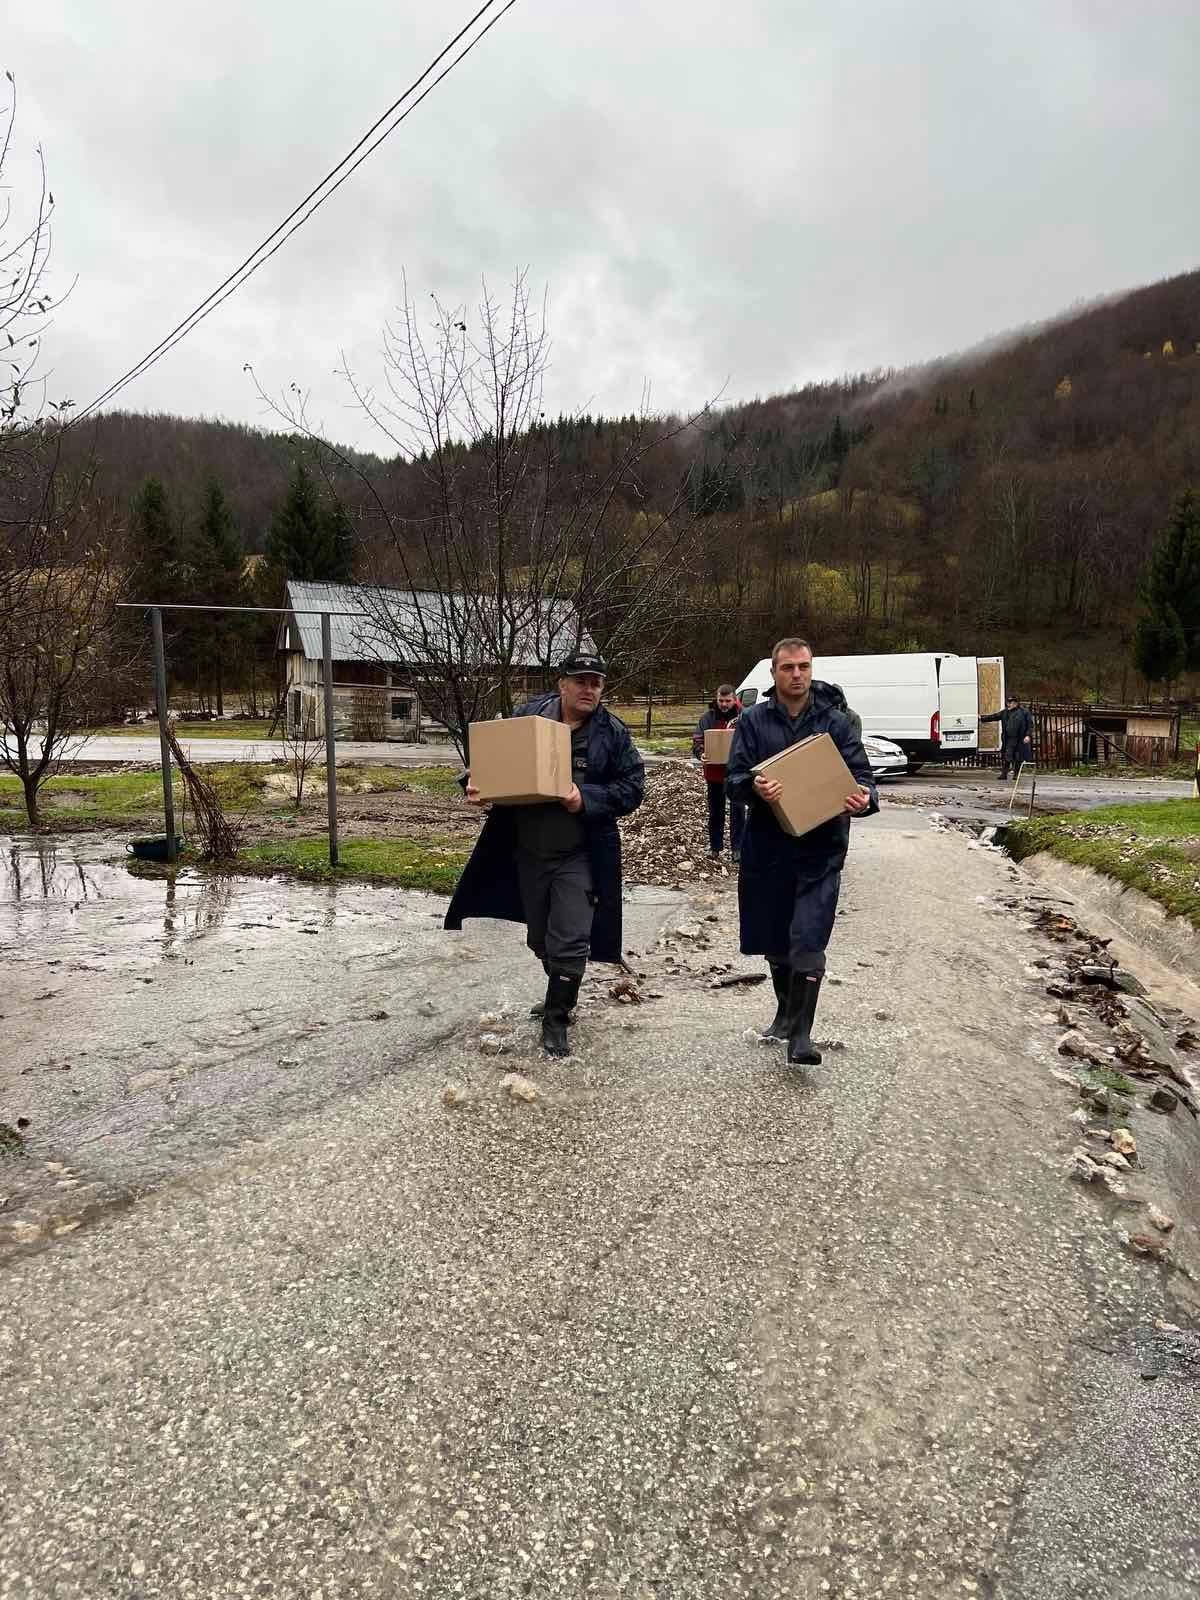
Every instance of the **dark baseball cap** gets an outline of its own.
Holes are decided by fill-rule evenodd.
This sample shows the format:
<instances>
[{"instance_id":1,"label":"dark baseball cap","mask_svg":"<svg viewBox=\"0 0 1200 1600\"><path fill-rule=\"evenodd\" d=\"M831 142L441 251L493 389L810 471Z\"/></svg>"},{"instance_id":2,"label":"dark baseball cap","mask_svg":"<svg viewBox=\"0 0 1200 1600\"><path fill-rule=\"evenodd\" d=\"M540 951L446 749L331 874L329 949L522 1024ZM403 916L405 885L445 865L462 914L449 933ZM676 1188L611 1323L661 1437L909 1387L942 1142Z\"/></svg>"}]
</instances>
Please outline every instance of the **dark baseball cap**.
<instances>
[{"instance_id":1,"label":"dark baseball cap","mask_svg":"<svg viewBox=\"0 0 1200 1600\"><path fill-rule=\"evenodd\" d=\"M600 656L590 653L574 653L566 658L559 669L559 676L571 676L589 674L595 674L603 677L607 677L607 665Z\"/></svg>"}]
</instances>

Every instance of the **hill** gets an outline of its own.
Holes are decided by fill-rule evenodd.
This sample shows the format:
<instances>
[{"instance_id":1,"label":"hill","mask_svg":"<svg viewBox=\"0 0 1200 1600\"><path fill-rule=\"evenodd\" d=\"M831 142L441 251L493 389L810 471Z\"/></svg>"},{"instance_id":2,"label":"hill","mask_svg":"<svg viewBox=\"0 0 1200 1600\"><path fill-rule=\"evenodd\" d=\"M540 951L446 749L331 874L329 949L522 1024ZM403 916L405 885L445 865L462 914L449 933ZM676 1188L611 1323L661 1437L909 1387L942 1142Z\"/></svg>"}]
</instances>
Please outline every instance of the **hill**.
<instances>
[{"instance_id":1,"label":"hill","mask_svg":"<svg viewBox=\"0 0 1200 1600\"><path fill-rule=\"evenodd\" d=\"M197 517L209 477L215 477L223 486L248 553L261 552L274 509L282 499L295 460L311 456L310 443L299 436L210 419L115 411L92 417L66 435L69 454L78 459L90 452L98 463L97 492L111 502L127 507L147 477L160 478L177 515L186 520ZM358 504L362 490L357 479L326 459L339 492L351 504ZM375 475L386 467L379 457L346 450L348 458Z\"/></svg>"},{"instance_id":2,"label":"hill","mask_svg":"<svg viewBox=\"0 0 1200 1600\"><path fill-rule=\"evenodd\" d=\"M1128 663L1139 573L1176 494L1200 481L1200 271L1068 312L1054 321L906 371L871 373L728 407L678 438L644 493L658 499L685 483L703 536L663 675L690 689L743 669L781 631L809 630L824 650L946 647L1008 656L1025 693L1136 693ZM258 550L302 440L226 423L114 412L73 436L92 445L101 464L101 492L127 503L147 474L159 475L180 508L196 507L209 472L221 479L249 551ZM602 467L628 419L585 418L553 424L579 468ZM363 455L355 462L417 509L421 479L401 464ZM355 474L334 468L335 486L353 510L363 497Z\"/></svg>"}]
</instances>

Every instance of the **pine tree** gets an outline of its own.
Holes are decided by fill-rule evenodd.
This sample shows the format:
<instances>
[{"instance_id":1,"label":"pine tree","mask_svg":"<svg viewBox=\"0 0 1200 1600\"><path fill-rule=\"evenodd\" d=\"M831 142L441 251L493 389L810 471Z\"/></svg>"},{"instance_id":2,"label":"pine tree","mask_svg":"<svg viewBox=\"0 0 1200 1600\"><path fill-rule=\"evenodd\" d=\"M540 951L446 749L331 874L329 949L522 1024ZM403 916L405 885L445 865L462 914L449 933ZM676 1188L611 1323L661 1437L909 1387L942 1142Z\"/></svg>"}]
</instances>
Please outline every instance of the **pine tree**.
<instances>
[{"instance_id":1,"label":"pine tree","mask_svg":"<svg viewBox=\"0 0 1200 1600\"><path fill-rule=\"evenodd\" d=\"M135 533L138 598L163 603L184 598L179 590L184 578L182 541L161 480L152 476L145 479L134 500L133 523Z\"/></svg>"},{"instance_id":2,"label":"pine tree","mask_svg":"<svg viewBox=\"0 0 1200 1600\"><path fill-rule=\"evenodd\" d=\"M1148 617L1160 621L1155 636L1166 639L1174 630L1167 613L1173 616L1181 631L1185 650L1184 665L1189 670L1200 670L1200 495L1189 489L1177 498L1167 525L1152 556L1143 581L1142 592Z\"/></svg>"},{"instance_id":3,"label":"pine tree","mask_svg":"<svg viewBox=\"0 0 1200 1600\"><path fill-rule=\"evenodd\" d=\"M216 606L230 606L242 603L244 595L244 552L241 538L220 485L214 478L207 484L203 509L192 553L192 580L198 603ZM224 714L224 672L230 643L242 634L238 618L214 612L206 617L201 635L207 646L203 651L210 664L215 684L217 716Z\"/></svg>"},{"instance_id":4,"label":"pine tree","mask_svg":"<svg viewBox=\"0 0 1200 1600\"><path fill-rule=\"evenodd\" d=\"M1145 613L1137 622L1133 645L1134 666L1149 683L1170 683L1182 669L1186 658L1186 639L1179 617L1171 606L1167 605L1160 610Z\"/></svg>"},{"instance_id":5,"label":"pine tree","mask_svg":"<svg viewBox=\"0 0 1200 1600\"><path fill-rule=\"evenodd\" d=\"M274 516L265 547L266 558L278 588L287 579L335 582L348 582L353 574L353 534L341 504L322 506L310 473L302 463L297 462L283 502Z\"/></svg>"}]
</instances>

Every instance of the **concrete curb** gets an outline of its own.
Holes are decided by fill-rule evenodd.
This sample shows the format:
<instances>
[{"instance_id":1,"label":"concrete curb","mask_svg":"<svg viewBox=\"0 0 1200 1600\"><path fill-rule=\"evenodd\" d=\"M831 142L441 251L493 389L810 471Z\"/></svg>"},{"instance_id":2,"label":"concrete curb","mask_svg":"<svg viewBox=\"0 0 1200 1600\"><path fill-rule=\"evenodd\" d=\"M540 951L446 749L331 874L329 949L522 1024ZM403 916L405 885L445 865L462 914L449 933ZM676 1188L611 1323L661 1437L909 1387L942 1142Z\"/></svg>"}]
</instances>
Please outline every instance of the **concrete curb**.
<instances>
[{"instance_id":1,"label":"concrete curb","mask_svg":"<svg viewBox=\"0 0 1200 1600\"><path fill-rule=\"evenodd\" d=\"M1020 866L1039 882L1073 898L1086 908L1088 918L1105 920L1128 940L1150 951L1162 964L1192 982L1200 983L1200 933L1182 918L1169 916L1164 907L1140 891L1090 868L1063 861L1045 850L1022 860Z\"/></svg>"}]
</instances>

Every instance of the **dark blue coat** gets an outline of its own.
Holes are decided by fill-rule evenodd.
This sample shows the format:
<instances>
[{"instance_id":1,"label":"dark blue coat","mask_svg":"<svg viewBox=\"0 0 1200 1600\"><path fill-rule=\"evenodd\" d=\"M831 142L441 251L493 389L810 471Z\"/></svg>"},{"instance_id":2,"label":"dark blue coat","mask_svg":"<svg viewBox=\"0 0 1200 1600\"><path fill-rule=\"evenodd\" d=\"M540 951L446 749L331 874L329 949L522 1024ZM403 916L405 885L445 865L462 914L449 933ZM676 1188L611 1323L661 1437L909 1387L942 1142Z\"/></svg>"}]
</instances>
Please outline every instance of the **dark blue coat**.
<instances>
[{"instance_id":1,"label":"dark blue coat","mask_svg":"<svg viewBox=\"0 0 1200 1600\"><path fill-rule=\"evenodd\" d=\"M592 959L614 963L622 960L622 911L621 850L617 819L635 810L643 802L645 787L644 766L625 725L601 704L588 720L587 768L580 788L596 905L591 938ZM453 895L443 926L457 930L467 916L526 922L516 869L515 808L495 805L490 812ZM550 693L515 710L515 716L544 714L557 720L560 696Z\"/></svg>"},{"instance_id":2,"label":"dark blue coat","mask_svg":"<svg viewBox=\"0 0 1200 1600\"><path fill-rule=\"evenodd\" d=\"M784 832L769 805L755 793L753 766L802 739L824 732L830 734L855 779L871 793L870 815L878 811L878 797L869 762L861 742L837 705L844 702L837 689L815 680L807 710L795 732L771 691L739 716L730 754L726 786L730 798L749 804L747 826L743 836L739 874L739 904L741 916L741 948L744 954L781 955L793 941L798 892L841 870L848 849L850 817L836 817L798 838ZM815 930L809 949L823 949L826 939ZM814 898L814 919L824 927L826 919L820 910Z\"/></svg>"}]
</instances>

